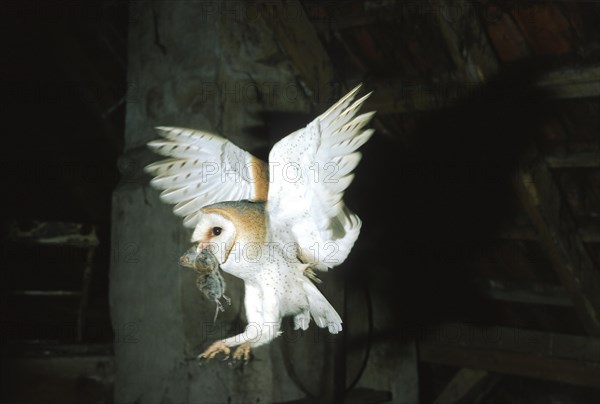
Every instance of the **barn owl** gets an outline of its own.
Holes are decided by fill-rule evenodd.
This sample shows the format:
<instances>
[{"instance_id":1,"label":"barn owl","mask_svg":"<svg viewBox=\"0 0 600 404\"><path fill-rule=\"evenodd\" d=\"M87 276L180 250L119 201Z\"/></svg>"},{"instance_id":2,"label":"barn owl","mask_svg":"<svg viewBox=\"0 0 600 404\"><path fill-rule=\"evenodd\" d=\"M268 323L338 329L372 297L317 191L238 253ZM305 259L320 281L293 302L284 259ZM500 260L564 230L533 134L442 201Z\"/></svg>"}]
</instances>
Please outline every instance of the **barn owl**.
<instances>
[{"instance_id":1,"label":"barn owl","mask_svg":"<svg viewBox=\"0 0 600 404\"><path fill-rule=\"evenodd\" d=\"M151 186L161 190L160 200L175 205L174 214L184 217L183 226L194 229L191 240L197 250L210 249L224 271L242 279L245 286L244 304L248 323L243 333L212 343L199 357L210 359L221 353L228 355L237 346L232 358L248 360L251 349L268 343L280 335L282 317L293 316L294 329L306 330L312 318L318 326L334 334L342 331L342 319L316 286L315 271L325 271L344 262L358 237L361 225L359 217L347 208L343 200L343 193L353 180L353 171L362 157L358 150L373 134L373 129L363 129L375 112L356 115L370 93L355 101L360 84L305 127L288 135L272 147L267 164L220 136L202 131L171 127L157 127L158 133L164 138L147 143L154 152L170 158L149 165L144 170L152 175Z\"/></svg>"}]
</instances>

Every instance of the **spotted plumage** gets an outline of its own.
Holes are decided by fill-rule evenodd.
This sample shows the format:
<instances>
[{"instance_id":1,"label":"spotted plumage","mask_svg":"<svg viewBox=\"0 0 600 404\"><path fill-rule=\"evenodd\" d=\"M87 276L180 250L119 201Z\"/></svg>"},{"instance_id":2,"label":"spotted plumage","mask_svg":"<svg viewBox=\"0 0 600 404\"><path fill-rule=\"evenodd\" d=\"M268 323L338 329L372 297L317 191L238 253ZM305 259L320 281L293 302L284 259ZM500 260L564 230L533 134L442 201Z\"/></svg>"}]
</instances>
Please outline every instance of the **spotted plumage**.
<instances>
[{"instance_id":1,"label":"spotted plumage","mask_svg":"<svg viewBox=\"0 0 600 404\"><path fill-rule=\"evenodd\" d=\"M363 129L373 116L373 112L356 115L369 94L355 101L359 85L304 128L294 132L275 144L270 152L268 165L220 136L196 130L167 127L156 128L164 139L149 142L150 149L169 158L147 166L146 171L154 176L150 184L162 191L161 200L175 204L174 213L184 217L184 225L193 229L192 241L198 251L211 251L222 270L242 279L245 285L245 307L248 324L244 332L214 343L201 356L211 358L220 352L228 354L232 346L238 346L233 358L248 358L250 348L266 344L279 335L282 317L292 316L295 329L307 329L312 318L319 327L327 328L332 334L342 330L342 319L313 283L317 280L314 271L328 269L344 262L358 237L361 225L360 219L346 207L343 201L343 193L353 180L353 171L362 157L357 150L373 135L373 129ZM208 278L200 281L201 288L208 288L211 294L223 296L225 286L217 276L218 270L210 269Z\"/></svg>"}]
</instances>

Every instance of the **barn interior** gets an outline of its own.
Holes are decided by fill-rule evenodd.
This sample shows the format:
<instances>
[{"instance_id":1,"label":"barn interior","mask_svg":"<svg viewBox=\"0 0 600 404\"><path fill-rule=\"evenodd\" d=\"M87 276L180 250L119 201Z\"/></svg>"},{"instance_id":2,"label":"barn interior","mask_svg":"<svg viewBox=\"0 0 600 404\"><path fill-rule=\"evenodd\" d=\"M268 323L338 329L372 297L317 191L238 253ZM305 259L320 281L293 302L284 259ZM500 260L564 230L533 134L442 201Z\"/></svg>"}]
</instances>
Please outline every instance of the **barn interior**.
<instances>
[{"instance_id":1,"label":"barn interior","mask_svg":"<svg viewBox=\"0 0 600 404\"><path fill-rule=\"evenodd\" d=\"M600 5L596 1L386 0L314 1L310 0L260 1L26 1L3 2L4 90L2 96L6 143L1 151L6 176L2 219L1 356L0 403L213 403L249 402L444 403L598 403L600 394ZM344 199L363 221L360 237L346 263L321 275L320 289L344 319L344 332L334 337L313 324L306 332L294 331L287 317L283 335L270 344L256 349L247 365L224 360L198 361L197 355L216 339L235 334L245 323L242 280L224 274L232 303L213 325L214 305L196 289L194 273L178 268L178 258L190 247L190 233L151 187L142 167L159 159L145 145L157 136L153 128L162 125L196 128L221 134L265 161L273 143L308 123L360 82L362 94L373 92L362 110L377 111L371 125L377 132L361 150L363 157Z\"/></svg>"}]
</instances>

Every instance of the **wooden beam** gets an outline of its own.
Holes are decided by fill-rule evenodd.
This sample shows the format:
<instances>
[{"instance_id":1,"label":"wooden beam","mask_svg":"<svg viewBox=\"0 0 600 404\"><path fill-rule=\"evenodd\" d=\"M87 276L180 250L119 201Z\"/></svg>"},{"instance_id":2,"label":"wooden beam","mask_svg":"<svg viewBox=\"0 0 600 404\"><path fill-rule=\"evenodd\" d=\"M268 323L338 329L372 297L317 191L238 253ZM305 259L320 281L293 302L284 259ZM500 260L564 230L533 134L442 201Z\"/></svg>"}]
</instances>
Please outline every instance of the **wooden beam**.
<instances>
[{"instance_id":1,"label":"wooden beam","mask_svg":"<svg viewBox=\"0 0 600 404\"><path fill-rule=\"evenodd\" d=\"M600 152L583 152L581 153L572 153L567 155L559 156L557 155L545 157L546 163L552 168L600 168ZM596 95L600 95L600 92Z\"/></svg>"},{"instance_id":2,"label":"wooden beam","mask_svg":"<svg viewBox=\"0 0 600 404\"><path fill-rule=\"evenodd\" d=\"M599 388L600 372L600 339L593 337L584 337L525 330L506 327L484 327L462 324L444 324L420 339L418 344L420 360L424 362L476 369L593 387Z\"/></svg>"},{"instance_id":3,"label":"wooden beam","mask_svg":"<svg viewBox=\"0 0 600 404\"><path fill-rule=\"evenodd\" d=\"M491 326L484 326L461 323L445 323L438 326L422 330L418 339L419 345L426 344L450 347L455 346L473 350L478 349L549 357L557 359L573 360L592 363L600 365L600 337L580 336L522 329L513 327Z\"/></svg>"},{"instance_id":4,"label":"wooden beam","mask_svg":"<svg viewBox=\"0 0 600 404\"><path fill-rule=\"evenodd\" d=\"M9 237L12 241L46 245L55 245L81 247L85 248L94 247L99 244L95 226L89 226L79 223L53 222L34 221L28 226L15 222L11 223L9 231Z\"/></svg>"},{"instance_id":5,"label":"wooden beam","mask_svg":"<svg viewBox=\"0 0 600 404\"><path fill-rule=\"evenodd\" d=\"M308 90L312 93L311 96L318 105L325 106L332 102L334 78L334 71L332 62L322 45L315 29L306 14L300 1L296 0L274 1L258 1L259 5L264 8L262 15L267 23L272 29L281 48L288 56L292 63L297 69Z\"/></svg>"},{"instance_id":6,"label":"wooden beam","mask_svg":"<svg viewBox=\"0 0 600 404\"><path fill-rule=\"evenodd\" d=\"M83 341L86 323L86 318L93 272L93 264L95 253L95 246L88 249L82 275L82 293L77 313L77 322L78 326L77 335L77 339L80 343Z\"/></svg>"},{"instance_id":7,"label":"wooden beam","mask_svg":"<svg viewBox=\"0 0 600 404\"><path fill-rule=\"evenodd\" d=\"M16 296L42 297L80 297L83 295L83 291L63 290L15 290L13 291L9 291L8 294Z\"/></svg>"},{"instance_id":8,"label":"wooden beam","mask_svg":"<svg viewBox=\"0 0 600 404\"><path fill-rule=\"evenodd\" d=\"M45 357L43 358L58 357L93 356L101 356L114 357L114 344L92 343L88 342L84 344L75 343L73 344L58 344L54 342L49 343L16 341L5 340L0 350L0 355L4 358L22 358ZM22 325L18 323L7 322L4 324L14 329Z\"/></svg>"},{"instance_id":9,"label":"wooden beam","mask_svg":"<svg viewBox=\"0 0 600 404\"><path fill-rule=\"evenodd\" d=\"M473 2L465 0L454 1L444 0L429 0L434 10L453 10L461 13L450 18L442 12L434 13L450 54L457 68L458 77L467 82L482 83L498 72L498 62L493 48L489 42L485 29L480 23L478 18L472 18L478 15L473 6Z\"/></svg>"},{"instance_id":10,"label":"wooden beam","mask_svg":"<svg viewBox=\"0 0 600 404\"><path fill-rule=\"evenodd\" d=\"M455 375L449 383L445 386L443 390L434 401L434 404L450 404L457 403L471 392L474 388L482 383L484 379L488 377L488 372L484 370L478 370L465 368L461 368Z\"/></svg>"},{"instance_id":11,"label":"wooden beam","mask_svg":"<svg viewBox=\"0 0 600 404\"><path fill-rule=\"evenodd\" d=\"M516 226L514 227L505 229L498 233L497 236L502 239L520 240L529 241L539 241L540 239L536 231L532 227ZM586 243L600 243L600 232L597 227L589 225L591 226L580 226L577 231L582 241Z\"/></svg>"},{"instance_id":12,"label":"wooden beam","mask_svg":"<svg viewBox=\"0 0 600 404\"><path fill-rule=\"evenodd\" d=\"M521 171L516 180L516 187L520 198L527 211L536 230L549 255L553 268L570 295L578 315L588 332L592 335L600 336L600 274L589 256L577 231L577 227L571 215L569 208L563 200L559 190L546 163L540 159L531 164L529 169Z\"/></svg>"},{"instance_id":13,"label":"wooden beam","mask_svg":"<svg viewBox=\"0 0 600 404\"><path fill-rule=\"evenodd\" d=\"M424 362L455 366L462 366L483 369L496 372L540 379L572 384L597 388L600 377L600 368L599 364L593 364L571 360L537 357L532 355L484 350L466 350L460 347L443 347L424 343L420 348L421 357Z\"/></svg>"},{"instance_id":14,"label":"wooden beam","mask_svg":"<svg viewBox=\"0 0 600 404\"><path fill-rule=\"evenodd\" d=\"M586 67L572 67L556 70L545 75L538 83L539 86L549 90L555 98L574 98L597 97L600 93L600 66L590 66Z\"/></svg>"},{"instance_id":15,"label":"wooden beam","mask_svg":"<svg viewBox=\"0 0 600 404\"><path fill-rule=\"evenodd\" d=\"M525 284L521 284L495 279L479 279L474 282L479 291L484 295L492 300L532 304L536 304L568 307L572 307L573 303L564 287L560 286L541 284L537 283Z\"/></svg>"}]
</instances>

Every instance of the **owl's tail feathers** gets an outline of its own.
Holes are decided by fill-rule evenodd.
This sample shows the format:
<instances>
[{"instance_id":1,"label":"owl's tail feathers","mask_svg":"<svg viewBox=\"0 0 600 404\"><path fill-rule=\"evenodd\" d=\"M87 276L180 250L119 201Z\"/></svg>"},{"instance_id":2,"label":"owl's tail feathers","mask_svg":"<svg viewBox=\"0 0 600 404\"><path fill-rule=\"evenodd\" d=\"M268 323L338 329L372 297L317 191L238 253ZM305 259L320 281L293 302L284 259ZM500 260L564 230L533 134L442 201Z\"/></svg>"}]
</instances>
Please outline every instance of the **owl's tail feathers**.
<instances>
[{"instance_id":1,"label":"owl's tail feathers","mask_svg":"<svg viewBox=\"0 0 600 404\"><path fill-rule=\"evenodd\" d=\"M327 327L330 333L336 334L342 330L342 320L336 311L312 282L307 279L303 283L303 287L308 299L310 313L312 316L315 322L319 327L323 328Z\"/></svg>"}]
</instances>

